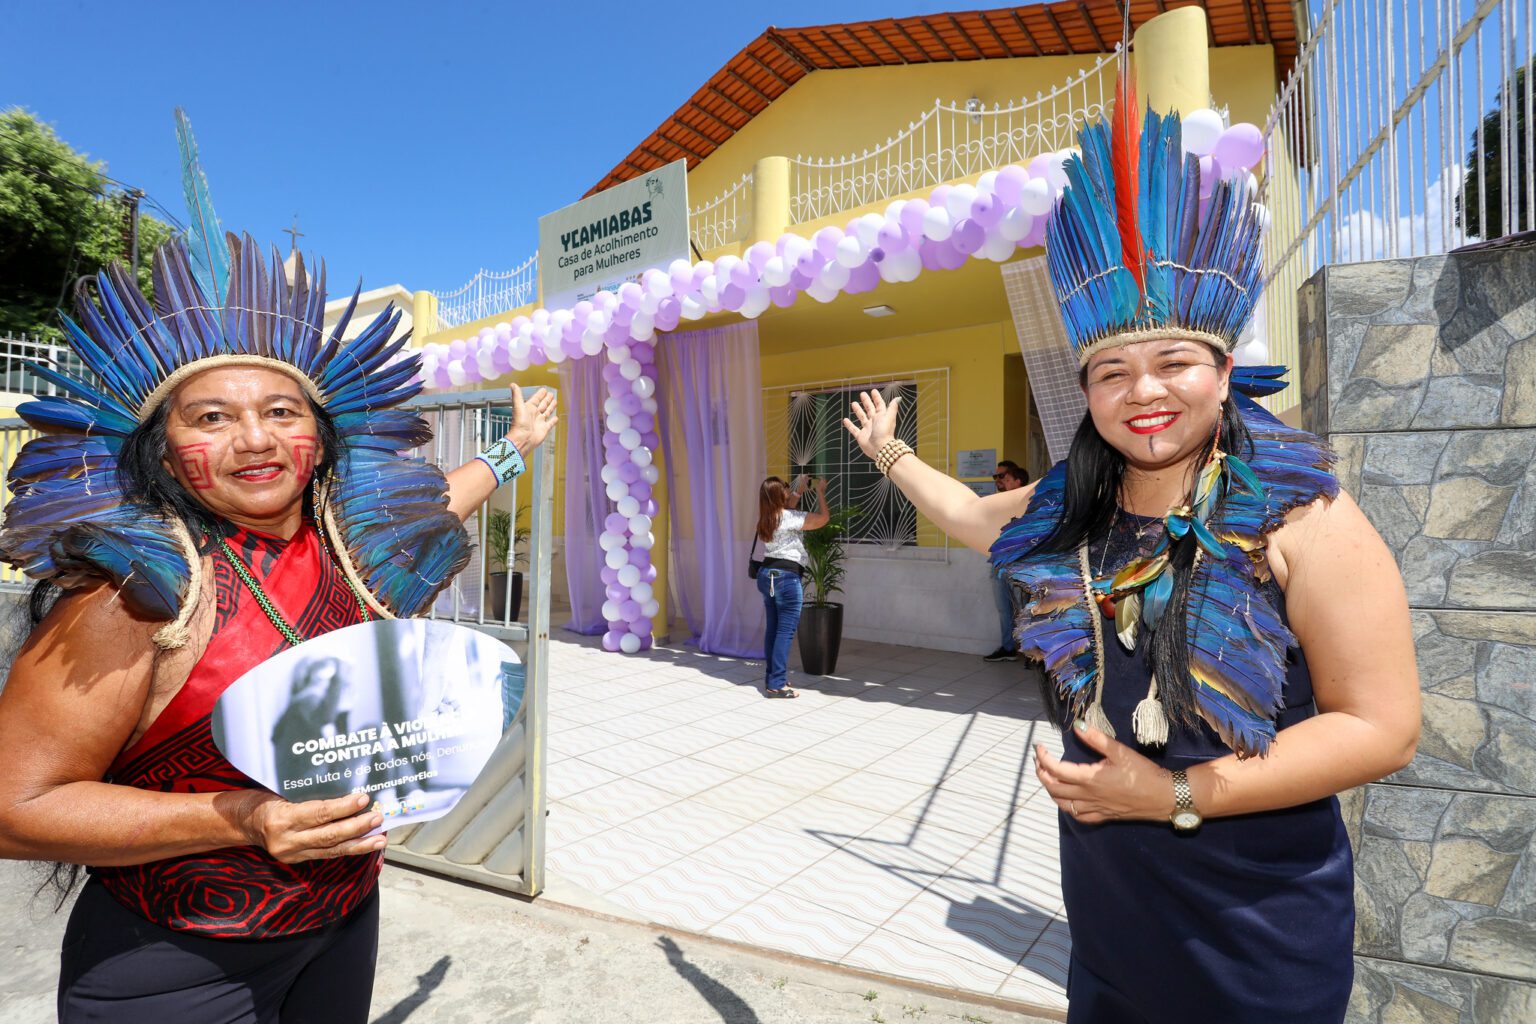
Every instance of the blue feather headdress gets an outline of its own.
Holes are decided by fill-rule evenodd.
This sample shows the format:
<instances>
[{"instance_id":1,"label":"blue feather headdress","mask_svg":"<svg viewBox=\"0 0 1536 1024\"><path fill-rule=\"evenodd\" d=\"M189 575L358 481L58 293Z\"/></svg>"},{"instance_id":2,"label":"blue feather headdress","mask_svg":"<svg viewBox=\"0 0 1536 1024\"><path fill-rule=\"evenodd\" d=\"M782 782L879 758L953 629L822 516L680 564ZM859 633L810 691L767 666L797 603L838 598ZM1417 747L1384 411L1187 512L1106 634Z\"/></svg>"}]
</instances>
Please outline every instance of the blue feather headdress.
<instances>
[{"instance_id":1,"label":"blue feather headdress","mask_svg":"<svg viewBox=\"0 0 1536 1024\"><path fill-rule=\"evenodd\" d=\"M1085 125L1079 135L1081 153L1065 162L1067 184L1047 228L1048 267L1070 341L1082 365L1097 350L1166 337L1199 340L1228 352L1252 314L1262 287L1261 237L1265 213L1252 196L1246 179L1216 181L1203 205L1199 158L1183 153L1179 117L1148 112L1140 122L1129 76L1123 73L1111 122Z\"/></svg>"},{"instance_id":2,"label":"blue feather headdress","mask_svg":"<svg viewBox=\"0 0 1536 1024\"><path fill-rule=\"evenodd\" d=\"M402 455L431 437L425 421L397 407L418 393L419 359L404 348L407 338L390 341L401 316L388 307L353 339L343 338L358 301L357 292L328 336L322 327L325 303L324 268L312 282L299 259L290 285L275 250L269 268L253 238L208 247L198 224L193 227L194 257L181 242L168 243L155 254L153 308L125 269L115 263L97 276L99 304L81 299L77 319L63 318L69 342L91 373L80 377L43 365L33 370L61 392L22 404L16 412L42 435L23 447L10 471L11 498L0 534L0 557L33 578L71 587L103 580L115 585L130 604L149 618L174 620L156 636L165 647L181 644L201 582L201 556L182 521L121 491L116 463L124 441L188 376L223 365L257 365L279 370L294 378L334 421L343 443L332 479L316 482L322 524L343 569L378 614L419 615L468 560L469 540L459 518L448 511L444 474L424 460Z\"/></svg>"}]
</instances>

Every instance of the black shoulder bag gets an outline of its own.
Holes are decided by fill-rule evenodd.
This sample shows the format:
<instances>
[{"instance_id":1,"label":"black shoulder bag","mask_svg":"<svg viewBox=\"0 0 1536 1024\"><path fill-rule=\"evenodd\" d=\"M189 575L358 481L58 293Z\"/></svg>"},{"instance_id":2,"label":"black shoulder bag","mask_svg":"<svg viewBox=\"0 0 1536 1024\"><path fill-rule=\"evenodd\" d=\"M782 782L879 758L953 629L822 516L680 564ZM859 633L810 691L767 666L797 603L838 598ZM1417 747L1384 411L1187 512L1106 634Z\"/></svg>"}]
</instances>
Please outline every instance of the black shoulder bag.
<instances>
[{"instance_id":1,"label":"black shoulder bag","mask_svg":"<svg viewBox=\"0 0 1536 1024\"><path fill-rule=\"evenodd\" d=\"M749 578L755 580L758 576L763 566L763 561L751 557L756 551L760 539L754 530L754 543L752 549L749 553L748 574Z\"/></svg>"}]
</instances>

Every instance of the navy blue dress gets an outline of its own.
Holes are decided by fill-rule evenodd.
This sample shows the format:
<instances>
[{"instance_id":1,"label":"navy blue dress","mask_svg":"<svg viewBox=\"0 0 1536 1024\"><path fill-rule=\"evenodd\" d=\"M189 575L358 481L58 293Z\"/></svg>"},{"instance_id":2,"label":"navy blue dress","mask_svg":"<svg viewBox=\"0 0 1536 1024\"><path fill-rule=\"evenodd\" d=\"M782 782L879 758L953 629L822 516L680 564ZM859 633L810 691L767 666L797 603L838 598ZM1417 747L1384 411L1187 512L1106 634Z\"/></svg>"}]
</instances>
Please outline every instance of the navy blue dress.
<instances>
[{"instance_id":1,"label":"navy blue dress","mask_svg":"<svg viewBox=\"0 0 1536 1024\"><path fill-rule=\"evenodd\" d=\"M1072 941L1068 995L1070 1024L1326 1024L1343 1020L1352 984L1354 915L1352 855L1335 797L1283 810L1206 820L1196 834L1178 835L1167 822L1115 822L1084 826L1064 813L1059 817L1062 888ZM1106 620L1104 708L1120 740L1135 746L1131 717L1135 705L1147 695L1150 673L1141 649L1127 653L1115 639L1112 625ZM1185 768L1231 753L1217 735L1202 724L1200 734L1174 729L1165 750L1140 750L1164 768ZM1279 729L1315 715L1310 675L1300 651L1292 650ZM1104 564L1111 568L1128 560L1137 540L1122 520ZM1065 729L1065 760L1086 763L1099 757ZM1272 582L1264 590L1283 615L1283 594ZM1102 545L1090 548L1091 565L1101 565ZM1130 526L1155 522L1131 517Z\"/></svg>"}]
</instances>

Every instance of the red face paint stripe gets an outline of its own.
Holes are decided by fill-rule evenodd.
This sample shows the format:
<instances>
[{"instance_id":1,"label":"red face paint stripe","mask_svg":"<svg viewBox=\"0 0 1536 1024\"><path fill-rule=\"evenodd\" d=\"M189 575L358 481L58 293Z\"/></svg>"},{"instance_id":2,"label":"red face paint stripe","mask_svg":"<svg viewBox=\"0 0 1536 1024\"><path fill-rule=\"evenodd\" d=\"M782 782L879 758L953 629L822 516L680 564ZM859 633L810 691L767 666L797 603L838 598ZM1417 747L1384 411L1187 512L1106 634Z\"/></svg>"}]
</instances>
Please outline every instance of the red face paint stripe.
<instances>
[{"instance_id":1,"label":"red face paint stripe","mask_svg":"<svg viewBox=\"0 0 1536 1024\"><path fill-rule=\"evenodd\" d=\"M208 450L211 446L210 442L176 446L175 451L189 485L193 490L204 490L212 488L214 484L210 470Z\"/></svg>"}]
</instances>

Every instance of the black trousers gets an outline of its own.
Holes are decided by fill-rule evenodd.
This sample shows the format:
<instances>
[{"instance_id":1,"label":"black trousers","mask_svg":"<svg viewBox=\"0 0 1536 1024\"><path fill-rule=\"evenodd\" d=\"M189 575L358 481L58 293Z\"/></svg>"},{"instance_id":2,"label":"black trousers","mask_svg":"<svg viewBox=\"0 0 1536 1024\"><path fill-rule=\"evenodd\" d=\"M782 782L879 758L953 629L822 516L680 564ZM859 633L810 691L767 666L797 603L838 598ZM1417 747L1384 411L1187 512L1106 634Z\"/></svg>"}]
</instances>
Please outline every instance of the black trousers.
<instances>
[{"instance_id":1,"label":"black trousers","mask_svg":"<svg viewBox=\"0 0 1536 1024\"><path fill-rule=\"evenodd\" d=\"M378 943L379 903L376 891L347 918L318 930L291 937L246 940L210 938L173 931L148 921L119 904L98 883L87 882L67 923L62 950L58 1008L60 1024L367 1024Z\"/></svg>"}]
</instances>

